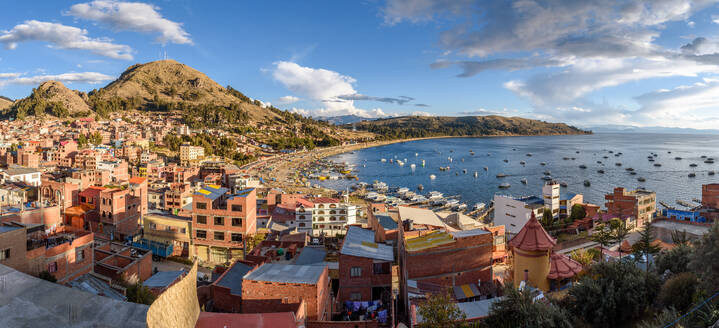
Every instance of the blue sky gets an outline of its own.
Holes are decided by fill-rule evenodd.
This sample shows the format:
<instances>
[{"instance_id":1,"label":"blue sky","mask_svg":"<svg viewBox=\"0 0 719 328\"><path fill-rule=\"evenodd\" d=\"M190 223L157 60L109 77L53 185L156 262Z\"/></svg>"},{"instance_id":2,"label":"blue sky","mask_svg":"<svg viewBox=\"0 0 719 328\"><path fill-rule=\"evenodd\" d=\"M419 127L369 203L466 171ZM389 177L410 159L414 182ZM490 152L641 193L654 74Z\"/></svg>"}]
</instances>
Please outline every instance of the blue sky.
<instances>
[{"instance_id":1,"label":"blue sky","mask_svg":"<svg viewBox=\"0 0 719 328\"><path fill-rule=\"evenodd\" d=\"M719 122L719 6L713 1L611 1L533 0L495 1L441 0L309 1L162 1L130 2L104 0L98 1L15 1L5 4L0 16L0 95L21 99L43 80L57 79L74 89L85 91L104 86L130 65L168 57L196 68L223 85L230 85L252 97L285 109L315 116L354 114L367 117L410 114L441 115L498 114L567 122L579 125L615 124L715 128Z\"/></svg>"}]
</instances>

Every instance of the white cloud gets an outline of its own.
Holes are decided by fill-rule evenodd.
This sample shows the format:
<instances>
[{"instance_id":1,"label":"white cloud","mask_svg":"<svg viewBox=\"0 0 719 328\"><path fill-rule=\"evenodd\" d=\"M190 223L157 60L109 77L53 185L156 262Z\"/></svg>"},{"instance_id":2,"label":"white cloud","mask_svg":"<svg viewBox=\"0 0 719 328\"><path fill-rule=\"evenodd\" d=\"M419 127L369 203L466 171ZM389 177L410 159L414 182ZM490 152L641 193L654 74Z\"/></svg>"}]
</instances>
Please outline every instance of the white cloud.
<instances>
[{"instance_id":1,"label":"white cloud","mask_svg":"<svg viewBox=\"0 0 719 328\"><path fill-rule=\"evenodd\" d=\"M353 94L357 93L352 85L357 81L351 77L327 69L304 67L292 62L282 61L274 62L275 68L272 74L275 80L283 84L286 88L294 93L307 97L315 101L322 102L327 109L332 110L350 110L355 109L353 101L338 98L343 95Z\"/></svg>"},{"instance_id":2,"label":"white cloud","mask_svg":"<svg viewBox=\"0 0 719 328\"><path fill-rule=\"evenodd\" d=\"M44 75L24 76L20 73L0 73L0 86L9 84L28 85L36 85L49 80L57 81L69 84L74 83L97 84L115 79L111 76L96 72L72 72L70 73L66 73L55 75Z\"/></svg>"},{"instance_id":3,"label":"white cloud","mask_svg":"<svg viewBox=\"0 0 719 328\"><path fill-rule=\"evenodd\" d=\"M116 59L133 60L132 50L129 46L112 43L112 40L107 38L91 38L87 36L88 32L86 30L75 27L54 23L30 20L18 25L9 30L0 32L0 43L4 43L6 48L11 50L16 48L19 42L40 41L48 42L51 47L63 49L87 50L99 55Z\"/></svg>"},{"instance_id":4,"label":"white cloud","mask_svg":"<svg viewBox=\"0 0 719 328\"><path fill-rule=\"evenodd\" d=\"M289 104L297 102L300 100L300 99L301 98L289 95L288 96L284 96L279 98L278 101L278 103L283 104Z\"/></svg>"},{"instance_id":5,"label":"white cloud","mask_svg":"<svg viewBox=\"0 0 719 328\"><path fill-rule=\"evenodd\" d=\"M117 30L126 30L147 33L159 33L157 40L159 43L193 44L189 34L182 28L182 24L164 18L158 11L160 8L150 4L138 2L127 2L107 0L99 0L86 3L74 4L66 14L80 18L100 22L108 25Z\"/></svg>"}]
</instances>

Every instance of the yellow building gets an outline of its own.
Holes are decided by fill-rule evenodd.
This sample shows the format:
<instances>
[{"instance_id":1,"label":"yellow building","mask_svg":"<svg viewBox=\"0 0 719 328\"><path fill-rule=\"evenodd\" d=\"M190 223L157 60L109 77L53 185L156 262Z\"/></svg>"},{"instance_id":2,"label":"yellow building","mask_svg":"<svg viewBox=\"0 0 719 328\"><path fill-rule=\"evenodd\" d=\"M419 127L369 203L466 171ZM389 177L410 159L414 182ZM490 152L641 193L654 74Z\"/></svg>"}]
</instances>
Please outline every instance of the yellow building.
<instances>
[{"instance_id":1,"label":"yellow building","mask_svg":"<svg viewBox=\"0 0 719 328\"><path fill-rule=\"evenodd\" d=\"M143 220L143 238L152 241L173 245L173 255L186 257L190 254L192 229L192 222L191 218L164 214L147 214Z\"/></svg>"},{"instance_id":2,"label":"yellow building","mask_svg":"<svg viewBox=\"0 0 719 328\"><path fill-rule=\"evenodd\" d=\"M570 284L573 277L582 270L582 265L562 254L552 252L556 242L543 228L532 212L531 218L509 243L513 257L513 279L515 287L519 287L522 281L531 286L546 291L551 291L563 289Z\"/></svg>"}]
</instances>

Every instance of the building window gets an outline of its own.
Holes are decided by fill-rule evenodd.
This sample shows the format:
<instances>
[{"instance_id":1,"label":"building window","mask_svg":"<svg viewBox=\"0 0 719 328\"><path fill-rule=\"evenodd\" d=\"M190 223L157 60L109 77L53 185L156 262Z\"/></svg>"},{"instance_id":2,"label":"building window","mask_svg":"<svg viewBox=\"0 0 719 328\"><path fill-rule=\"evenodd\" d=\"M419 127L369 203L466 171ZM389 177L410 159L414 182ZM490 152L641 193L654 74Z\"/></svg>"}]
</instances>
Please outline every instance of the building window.
<instances>
[{"instance_id":1,"label":"building window","mask_svg":"<svg viewBox=\"0 0 719 328\"><path fill-rule=\"evenodd\" d=\"M224 240L224 232L214 232L214 240Z\"/></svg>"},{"instance_id":2,"label":"building window","mask_svg":"<svg viewBox=\"0 0 719 328\"><path fill-rule=\"evenodd\" d=\"M186 232L186 228L180 228L180 232L183 234L187 233Z\"/></svg>"},{"instance_id":3,"label":"building window","mask_svg":"<svg viewBox=\"0 0 719 328\"><path fill-rule=\"evenodd\" d=\"M206 239L207 237L207 232L204 230L197 230L196 233L196 237L199 239Z\"/></svg>"},{"instance_id":4,"label":"building window","mask_svg":"<svg viewBox=\"0 0 719 328\"><path fill-rule=\"evenodd\" d=\"M350 272L350 276L353 277L360 277L362 273L361 274L362 270L361 267L352 267Z\"/></svg>"},{"instance_id":5,"label":"building window","mask_svg":"<svg viewBox=\"0 0 719 328\"><path fill-rule=\"evenodd\" d=\"M305 227L306 226L304 222L300 222L299 225L299 227Z\"/></svg>"},{"instance_id":6,"label":"building window","mask_svg":"<svg viewBox=\"0 0 719 328\"><path fill-rule=\"evenodd\" d=\"M84 260L85 256L84 249L76 249L76 262L82 262Z\"/></svg>"},{"instance_id":7,"label":"building window","mask_svg":"<svg viewBox=\"0 0 719 328\"><path fill-rule=\"evenodd\" d=\"M231 204L231 210L235 212L242 212L242 205L233 204L232 206Z\"/></svg>"},{"instance_id":8,"label":"building window","mask_svg":"<svg viewBox=\"0 0 719 328\"><path fill-rule=\"evenodd\" d=\"M383 262L385 263L374 263L373 266L373 270L374 274L389 274L390 272L390 266L388 262Z\"/></svg>"},{"instance_id":9,"label":"building window","mask_svg":"<svg viewBox=\"0 0 719 328\"><path fill-rule=\"evenodd\" d=\"M350 300L355 301L361 301L361 293L351 293L350 296Z\"/></svg>"},{"instance_id":10,"label":"building window","mask_svg":"<svg viewBox=\"0 0 719 328\"><path fill-rule=\"evenodd\" d=\"M199 209L207 209L207 203L203 203L199 202L196 204L196 208Z\"/></svg>"},{"instance_id":11,"label":"building window","mask_svg":"<svg viewBox=\"0 0 719 328\"><path fill-rule=\"evenodd\" d=\"M242 226L242 218L232 218L232 226Z\"/></svg>"},{"instance_id":12,"label":"building window","mask_svg":"<svg viewBox=\"0 0 719 328\"><path fill-rule=\"evenodd\" d=\"M242 234L236 233L232 233L231 236L231 241L234 242L242 242Z\"/></svg>"},{"instance_id":13,"label":"building window","mask_svg":"<svg viewBox=\"0 0 719 328\"><path fill-rule=\"evenodd\" d=\"M205 216L196 216L196 222L199 224L207 224L207 217Z\"/></svg>"},{"instance_id":14,"label":"building window","mask_svg":"<svg viewBox=\"0 0 719 328\"><path fill-rule=\"evenodd\" d=\"M10 258L10 249L3 249L5 250L0 250L0 261L6 260Z\"/></svg>"},{"instance_id":15,"label":"building window","mask_svg":"<svg viewBox=\"0 0 719 328\"><path fill-rule=\"evenodd\" d=\"M153 230L157 230L156 224L151 222L149 224L149 228Z\"/></svg>"},{"instance_id":16,"label":"building window","mask_svg":"<svg viewBox=\"0 0 719 328\"><path fill-rule=\"evenodd\" d=\"M57 272L57 262L53 262L48 264L48 270L46 270L50 273L54 273Z\"/></svg>"},{"instance_id":17,"label":"building window","mask_svg":"<svg viewBox=\"0 0 719 328\"><path fill-rule=\"evenodd\" d=\"M214 224L217 225L224 225L224 218L222 217L214 217Z\"/></svg>"}]
</instances>

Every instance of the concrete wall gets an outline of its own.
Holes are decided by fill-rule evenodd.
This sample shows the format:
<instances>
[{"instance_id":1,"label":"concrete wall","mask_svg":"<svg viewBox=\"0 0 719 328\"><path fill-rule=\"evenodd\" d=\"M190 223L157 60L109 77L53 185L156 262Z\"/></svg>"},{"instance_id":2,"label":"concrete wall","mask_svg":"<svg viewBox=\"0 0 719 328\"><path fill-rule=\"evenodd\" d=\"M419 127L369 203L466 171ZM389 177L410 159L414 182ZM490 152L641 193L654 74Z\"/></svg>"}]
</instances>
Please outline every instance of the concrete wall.
<instances>
[{"instance_id":1,"label":"concrete wall","mask_svg":"<svg viewBox=\"0 0 719 328\"><path fill-rule=\"evenodd\" d=\"M160 295L150 307L147 314L147 324L148 328L194 328L200 313L200 309L197 294L197 288L196 284L197 274L197 261L196 261L188 274L179 282L173 285Z\"/></svg>"},{"instance_id":2,"label":"concrete wall","mask_svg":"<svg viewBox=\"0 0 719 328\"><path fill-rule=\"evenodd\" d=\"M10 250L10 258L0 261L0 264L8 266L18 271L26 273L28 272L26 256L27 249L26 238L26 232L25 228L17 228L17 229L0 234L0 251L8 249Z\"/></svg>"}]
</instances>

